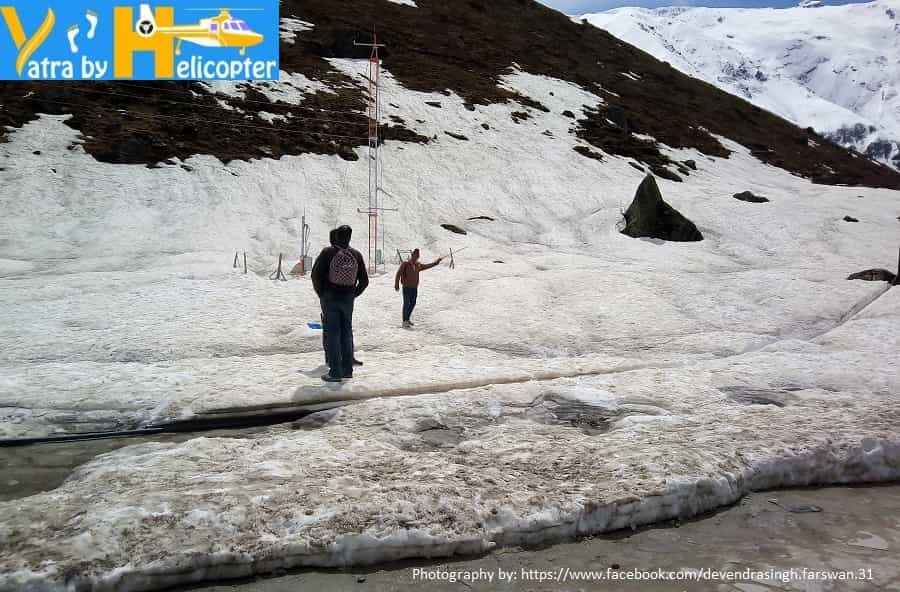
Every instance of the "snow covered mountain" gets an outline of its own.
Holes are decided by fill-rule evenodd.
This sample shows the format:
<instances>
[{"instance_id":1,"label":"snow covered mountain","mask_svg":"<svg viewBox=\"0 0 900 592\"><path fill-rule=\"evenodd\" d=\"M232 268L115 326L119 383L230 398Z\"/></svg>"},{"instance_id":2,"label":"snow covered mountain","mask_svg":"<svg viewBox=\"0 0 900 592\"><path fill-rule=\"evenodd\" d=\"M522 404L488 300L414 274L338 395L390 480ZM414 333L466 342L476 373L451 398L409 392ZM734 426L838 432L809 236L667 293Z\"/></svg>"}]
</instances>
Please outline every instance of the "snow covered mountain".
<instances>
[{"instance_id":1,"label":"snow covered mountain","mask_svg":"<svg viewBox=\"0 0 900 592\"><path fill-rule=\"evenodd\" d=\"M900 0L879 0L869 3L827 7L814 3L790 9L624 8L579 17L640 48L689 75L704 80L802 126L811 127L835 141L897 168L900 164Z\"/></svg>"},{"instance_id":2,"label":"snow covered mountain","mask_svg":"<svg viewBox=\"0 0 900 592\"><path fill-rule=\"evenodd\" d=\"M228 434L196 433L117 440L98 455L72 444L51 448L0 447L0 590L147 590L303 566L334 566L483 552L506 545L544 543L701 513L736 501L750 489L900 479L900 373L897 368L900 292L884 282L847 281L852 272L895 266L900 174L670 67L602 31L528 1L284 0L282 6L282 72L280 82L251 84L0 84L0 437L19 439L214 423L226 418L320 411L296 422ZM318 300L307 279L270 280L280 255L297 260L302 215L310 225L313 251L326 244L330 227L353 225L353 245L366 252L367 183L366 54L353 45L375 24L385 44L383 166L385 264L354 307L355 344L364 365L343 385L324 385ZM684 243L622 234L623 213L651 170L667 203L691 221L704 240ZM403 330L393 279L398 251L420 247L427 262L454 250L456 262L423 273L415 330ZM754 204L732 197L747 190L769 201ZM233 266L236 252L246 253L250 273Z\"/></svg>"}]
</instances>

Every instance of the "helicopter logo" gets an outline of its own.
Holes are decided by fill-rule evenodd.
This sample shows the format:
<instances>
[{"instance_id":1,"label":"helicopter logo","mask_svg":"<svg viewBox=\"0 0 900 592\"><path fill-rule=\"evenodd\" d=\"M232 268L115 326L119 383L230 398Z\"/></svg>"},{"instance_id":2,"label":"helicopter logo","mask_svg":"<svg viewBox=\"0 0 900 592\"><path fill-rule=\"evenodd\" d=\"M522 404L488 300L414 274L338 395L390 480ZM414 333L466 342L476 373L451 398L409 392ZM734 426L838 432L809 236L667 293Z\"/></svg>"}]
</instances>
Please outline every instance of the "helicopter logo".
<instances>
[{"instance_id":1,"label":"helicopter logo","mask_svg":"<svg viewBox=\"0 0 900 592\"><path fill-rule=\"evenodd\" d=\"M0 80L131 80L258 81L279 79L279 0L239 0L241 8L223 7L219 0L184 0L172 3L137 0L132 3L115 0L0 0ZM65 29L57 24L71 25Z\"/></svg>"},{"instance_id":2,"label":"helicopter logo","mask_svg":"<svg viewBox=\"0 0 900 592\"><path fill-rule=\"evenodd\" d=\"M237 48L241 56L246 55L246 49L260 44L266 39L263 35L252 30L244 20L233 18L231 12L259 9L220 9L217 16L200 19L197 24L191 25L158 26L149 4L141 4L139 17L135 25L135 33L146 40L161 34L177 40L175 55L181 55L182 44L186 42L205 47Z\"/></svg>"}]
</instances>

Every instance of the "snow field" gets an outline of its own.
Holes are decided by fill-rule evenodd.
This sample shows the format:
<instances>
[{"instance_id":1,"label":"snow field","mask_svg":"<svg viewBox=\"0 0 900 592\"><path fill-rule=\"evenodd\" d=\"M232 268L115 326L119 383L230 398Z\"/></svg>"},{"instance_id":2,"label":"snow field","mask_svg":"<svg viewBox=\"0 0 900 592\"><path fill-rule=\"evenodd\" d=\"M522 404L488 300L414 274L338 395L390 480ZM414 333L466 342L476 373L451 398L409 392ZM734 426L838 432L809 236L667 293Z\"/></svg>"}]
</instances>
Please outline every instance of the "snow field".
<instances>
[{"instance_id":1,"label":"snow field","mask_svg":"<svg viewBox=\"0 0 900 592\"><path fill-rule=\"evenodd\" d=\"M0 504L0 588L46 590L82 585L95 589L142 590L212 577L266 572L281 566L340 565L483 551L499 545L548 541L687 516L733 502L749 489L899 478L897 291L843 279L852 272L896 263L896 191L816 186L752 159L747 150L723 138L732 158L711 160L694 151L669 151L676 160L695 159L699 169L682 184L659 181L664 198L696 223L707 240L689 245L630 239L616 228L643 175L612 155L602 163L578 156L563 111L602 100L567 83L514 71L503 82L550 107L518 125L511 120L512 104L465 109L459 97L408 92L388 79L387 102L417 132L438 138L427 145L386 144L386 185L400 210L386 219L388 252L419 246L426 261L466 246L453 271L444 266L424 273L415 331L402 331L391 266L356 304L356 343L365 365L346 386L322 386L320 336L304 326L318 319L318 304L307 281L269 282L278 254L297 255L297 221L303 210L314 223L313 245L323 245L329 228L348 222L357 228L353 243L365 252L365 237L355 209L365 204L366 167L334 157L306 156L223 165L205 156L162 169L105 165L68 146L79 138L59 117L45 116L13 133L0 150L16 163L0 173L0 263L0 425L6 437L120 428L219 412L345 400L357 402L245 439L213 438L125 447L77 468L61 488ZM770 197L769 204L746 204L730 196L745 189ZM252 274L231 268L234 251L247 251ZM468 236L449 234L440 223L461 224ZM362 65L336 62L352 74ZM496 222L466 220L483 214Z\"/></svg>"}]
</instances>

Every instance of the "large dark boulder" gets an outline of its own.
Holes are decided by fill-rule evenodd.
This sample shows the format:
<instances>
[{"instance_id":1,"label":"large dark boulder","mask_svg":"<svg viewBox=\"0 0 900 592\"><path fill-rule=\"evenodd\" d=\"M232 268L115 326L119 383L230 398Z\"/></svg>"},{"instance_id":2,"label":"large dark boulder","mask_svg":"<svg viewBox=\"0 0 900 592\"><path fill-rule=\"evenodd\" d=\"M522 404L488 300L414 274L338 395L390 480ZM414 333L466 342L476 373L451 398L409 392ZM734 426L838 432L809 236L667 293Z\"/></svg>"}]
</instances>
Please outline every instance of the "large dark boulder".
<instances>
[{"instance_id":1,"label":"large dark boulder","mask_svg":"<svg viewBox=\"0 0 900 592\"><path fill-rule=\"evenodd\" d=\"M884 281L894 285L896 278L895 274L883 269L870 269L849 275L847 279L852 280L879 281Z\"/></svg>"},{"instance_id":2,"label":"large dark boulder","mask_svg":"<svg viewBox=\"0 0 900 592\"><path fill-rule=\"evenodd\" d=\"M675 182L683 182L683 180L676 174L663 166L654 166L650 169L656 176Z\"/></svg>"},{"instance_id":3,"label":"large dark boulder","mask_svg":"<svg viewBox=\"0 0 900 592\"><path fill-rule=\"evenodd\" d=\"M734 194L733 197L738 200L753 203L766 203L771 201L765 197L756 195L749 191L745 191L743 192Z\"/></svg>"},{"instance_id":4,"label":"large dark boulder","mask_svg":"<svg viewBox=\"0 0 900 592\"><path fill-rule=\"evenodd\" d=\"M467 231L455 225L449 224L441 224L441 227L449 231L454 233L463 235L467 235Z\"/></svg>"},{"instance_id":5,"label":"large dark boulder","mask_svg":"<svg viewBox=\"0 0 900 592\"><path fill-rule=\"evenodd\" d=\"M580 145L574 147L574 150L583 156L592 159L602 162L604 160L602 155L600 153L596 152L585 146Z\"/></svg>"},{"instance_id":6,"label":"large dark boulder","mask_svg":"<svg viewBox=\"0 0 900 592\"><path fill-rule=\"evenodd\" d=\"M648 237L670 241L691 242L703 240L703 236L693 223L673 208L663 200L655 179L652 175L648 175L639 187L634 200L625 213L626 226L621 232L633 238Z\"/></svg>"}]
</instances>

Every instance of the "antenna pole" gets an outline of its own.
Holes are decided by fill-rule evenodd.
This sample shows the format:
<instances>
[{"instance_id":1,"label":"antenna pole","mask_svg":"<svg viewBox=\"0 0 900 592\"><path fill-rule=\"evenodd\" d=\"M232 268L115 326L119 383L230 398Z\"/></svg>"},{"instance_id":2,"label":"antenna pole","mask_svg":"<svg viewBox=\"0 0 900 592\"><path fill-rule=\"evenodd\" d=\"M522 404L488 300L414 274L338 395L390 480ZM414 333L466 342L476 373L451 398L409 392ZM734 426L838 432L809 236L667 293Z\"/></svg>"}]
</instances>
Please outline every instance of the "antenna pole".
<instances>
[{"instance_id":1,"label":"antenna pole","mask_svg":"<svg viewBox=\"0 0 900 592\"><path fill-rule=\"evenodd\" d=\"M381 60L379 54L379 48L384 46L377 43L377 35L373 32L373 43L354 43L354 45L364 47L371 47L372 51L369 60L368 78L369 90L368 118L369 122L368 145L369 174L368 201L368 233L368 265L370 274L376 273L377 269L378 231L378 219L381 208L379 202L379 143L380 105L380 72Z\"/></svg>"}]
</instances>

